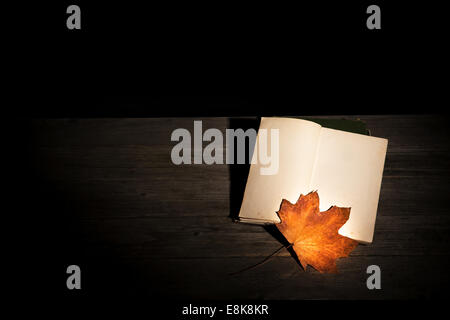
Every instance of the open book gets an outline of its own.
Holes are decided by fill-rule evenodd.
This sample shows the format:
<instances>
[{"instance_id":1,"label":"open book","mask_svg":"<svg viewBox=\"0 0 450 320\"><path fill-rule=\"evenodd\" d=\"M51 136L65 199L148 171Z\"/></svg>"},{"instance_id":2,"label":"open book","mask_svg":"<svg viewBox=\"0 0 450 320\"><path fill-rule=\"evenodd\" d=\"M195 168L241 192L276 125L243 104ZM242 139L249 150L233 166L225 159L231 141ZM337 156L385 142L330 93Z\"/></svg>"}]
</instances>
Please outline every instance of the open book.
<instances>
[{"instance_id":1,"label":"open book","mask_svg":"<svg viewBox=\"0 0 450 320\"><path fill-rule=\"evenodd\" d=\"M253 156L239 217L242 222L259 224L280 222L277 212L280 207L283 198L295 204L301 194L305 195L312 191L317 190L320 198L320 210L325 211L334 205L341 207L351 207L350 218L339 230L339 234L364 243L372 242L388 140L384 139L326 128L314 122L299 119L287 118L262 118L256 142L257 147L261 136L261 128L268 132L272 129L278 129L278 172L271 175L262 175L260 169L264 168L264 164L258 162L258 153L256 147ZM273 153L277 149L269 147Z\"/></svg>"}]
</instances>

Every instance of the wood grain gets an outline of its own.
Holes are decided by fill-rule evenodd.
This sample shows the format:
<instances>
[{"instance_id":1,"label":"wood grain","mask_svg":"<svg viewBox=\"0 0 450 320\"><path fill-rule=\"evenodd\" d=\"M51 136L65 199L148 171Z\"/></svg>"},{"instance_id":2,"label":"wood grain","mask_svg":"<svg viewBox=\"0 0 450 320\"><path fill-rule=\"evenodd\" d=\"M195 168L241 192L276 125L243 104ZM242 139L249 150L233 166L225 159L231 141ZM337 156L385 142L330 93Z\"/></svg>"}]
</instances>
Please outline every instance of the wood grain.
<instances>
[{"instance_id":1,"label":"wood grain","mask_svg":"<svg viewBox=\"0 0 450 320\"><path fill-rule=\"evenodd\" d=\"M62 263L75 256L90 272L88 289L93 293L118 292L163 297L200 299L325 299L444 298L449 284L450 248L450 213L448 207L450 167L450 155L448 118L430 115L412 116L350 116L365 121L372 134L389 140L373 245L359 245L349 258L338 260L339 275L322 275L310 268L305 273L287 251L282 251L279 255L260 267L232 277L227 275L259 261L281 246L276 235L263 227L234 223L230 217L235 209L233 202L236 179L245 182L245 169L237 175L232 172L237 168L225 165L174 165L170 160L170 152L175 143L170 141L170 133L177 128L193 129L193 118L113 119L73 119L33 120L32 166L40 200L39 206L48 208L48 219L54 226L65 225L64 231L54 231L61 243L72 250L61 258ZM382 290L366 290L366 268L371 264L380 265L382 272ZM255 119L204 118L202 128L217 128L223 131L235 123L247 120L254 123ZM114 273L120 284L108 285L107 276Z\"/></svg>"}]
</instances>

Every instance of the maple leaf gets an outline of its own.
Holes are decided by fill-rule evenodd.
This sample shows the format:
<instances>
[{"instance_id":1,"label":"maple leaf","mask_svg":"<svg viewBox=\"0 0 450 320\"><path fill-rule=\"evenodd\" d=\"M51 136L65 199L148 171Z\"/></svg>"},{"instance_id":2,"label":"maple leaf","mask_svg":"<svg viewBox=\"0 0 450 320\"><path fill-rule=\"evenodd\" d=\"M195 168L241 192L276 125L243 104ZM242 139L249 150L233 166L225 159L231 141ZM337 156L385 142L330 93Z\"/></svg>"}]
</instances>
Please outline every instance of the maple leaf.
<instances>
[{"instance_id":1,"label":"maple leaf","mask_svg":"<svg viewBox=\"0 0 450 320\"><path fill-rule=\"evenodd\" d=\"M345 223L349 218L350 212L350 208L343 208L335 206L324 212L320 212L319 207L319 197L317 192L311 192L305 196L301 195L295 204L293 204L283 198L278 214L282 222L276 225L278 229L292 246L304 270L309 264L321 273L337 273L336 259L348 256L351 251L357 246L358 242L352 239L338 234L338 231Z\"/></svg>"}]
</instances>

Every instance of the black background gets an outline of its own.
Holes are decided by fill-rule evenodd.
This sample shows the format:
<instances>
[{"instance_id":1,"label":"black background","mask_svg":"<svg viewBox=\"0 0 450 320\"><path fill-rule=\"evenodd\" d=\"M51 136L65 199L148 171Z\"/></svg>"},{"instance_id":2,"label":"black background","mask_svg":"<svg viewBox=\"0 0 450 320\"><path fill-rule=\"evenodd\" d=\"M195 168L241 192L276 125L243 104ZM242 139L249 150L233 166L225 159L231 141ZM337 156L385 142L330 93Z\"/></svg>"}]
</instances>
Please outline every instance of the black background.
<instances>
[{"instance_id":1,"label":"black background","mask_svg":"<svg viewBox=\"0 0 450 320\"><path fill-rule=\"evenodd\" d=\"M82 30L68 30L65 23L68 1L59 3L24 5L15 11L19 13L11 27L15 62L12 82L16 88L27 88L27 94L18 94L19 99L30 98L38 105L25 107L28 113L35 116L66 116L239 115L271 114L270 107L277 102L279 114L305 113L316 114L404 113L441 112L441 105L438 100L444 89L443 58L445 54L444 9L436 2L421 3L408 1L376 2L382 9L382 30L366 29L366 7L373 2L363 1L354 4L337 1L318 1L287 5L273 4L184 4L172 3L152 5L135 2L77 2L82 9ZM111 106L111 101L118 102L115 97L103 104L104 97L111 95L125 97L126 107L121 103Z\"/></svg>"},{"instance_id":2,"label":"black background","mask_svg":"<svg viewBox=\"0 0 450 320\"><path fill-rule=\"evenodd\" d=\"M189 3L146 4L129 2L101 2L75 1L82 10L82 30L67 30L65 9L73 2L61 1L53 3L21 4L11 12L14 20L8 26L7 38L12 41L6 52L11 53L5 61L12 70L8 75L8 93L14 98L8 104L4 128L8 147L6 181L11 212L14 237L10 237L12 258L8 264L14 272L12 296L22 301L25 296L33 307L45 310L62 307L87 313L87 307L107 312L121 306L141 309L148 301L126 301L106 295L87 301L78 293L65 290L65 273L58 270L66 261L67 244L76 250L76 241L58 242L58 237L74 222L55 219L40 220L38 212L57 212L58 203L40 203L35 191L36 185L29 180L30 154L26 147L29 136L29 119L36 117L122 117L274 115L446 113L445 45L444 10L438 2L384 1L349 3L342 1L319 1L295 4ZM382 30L367 30L365 9L372 3L380 6L382 13ZM392 306L399 311L426 309L428 304L362 304L366 310ZM303 308L314 310L323 307L302 303ZM291 303L283 306L293 312L299 305ZM330 309L341 307L335 303L329 303ZM174 307L171 302L165 301L165 308Z\"/></svg>"}]
</instances>

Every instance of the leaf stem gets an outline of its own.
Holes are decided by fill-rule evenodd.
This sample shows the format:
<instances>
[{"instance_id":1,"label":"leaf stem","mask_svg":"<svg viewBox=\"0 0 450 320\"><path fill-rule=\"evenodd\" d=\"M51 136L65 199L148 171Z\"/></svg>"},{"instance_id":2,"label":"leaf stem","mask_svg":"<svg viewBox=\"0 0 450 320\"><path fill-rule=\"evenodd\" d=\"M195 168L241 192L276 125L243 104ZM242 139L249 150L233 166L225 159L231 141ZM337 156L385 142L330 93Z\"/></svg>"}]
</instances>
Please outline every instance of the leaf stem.
<instances>
[{"instance_id":1,"label":"leaf stem","mask_svg":"<svg viewBox=\"0 0 450 320\"><path fill-rule=\"evenodd\" d=\"M288 249L289 248L293 246L293 244L292 243L287 246L282 246L274 252L261 261L255 264L245 268L239 271L227 274L231 276L236 275L254 268L261 265L265 263L271 258L277 254L278 252L284 248Z\"/></svg>"}]
</instances>

